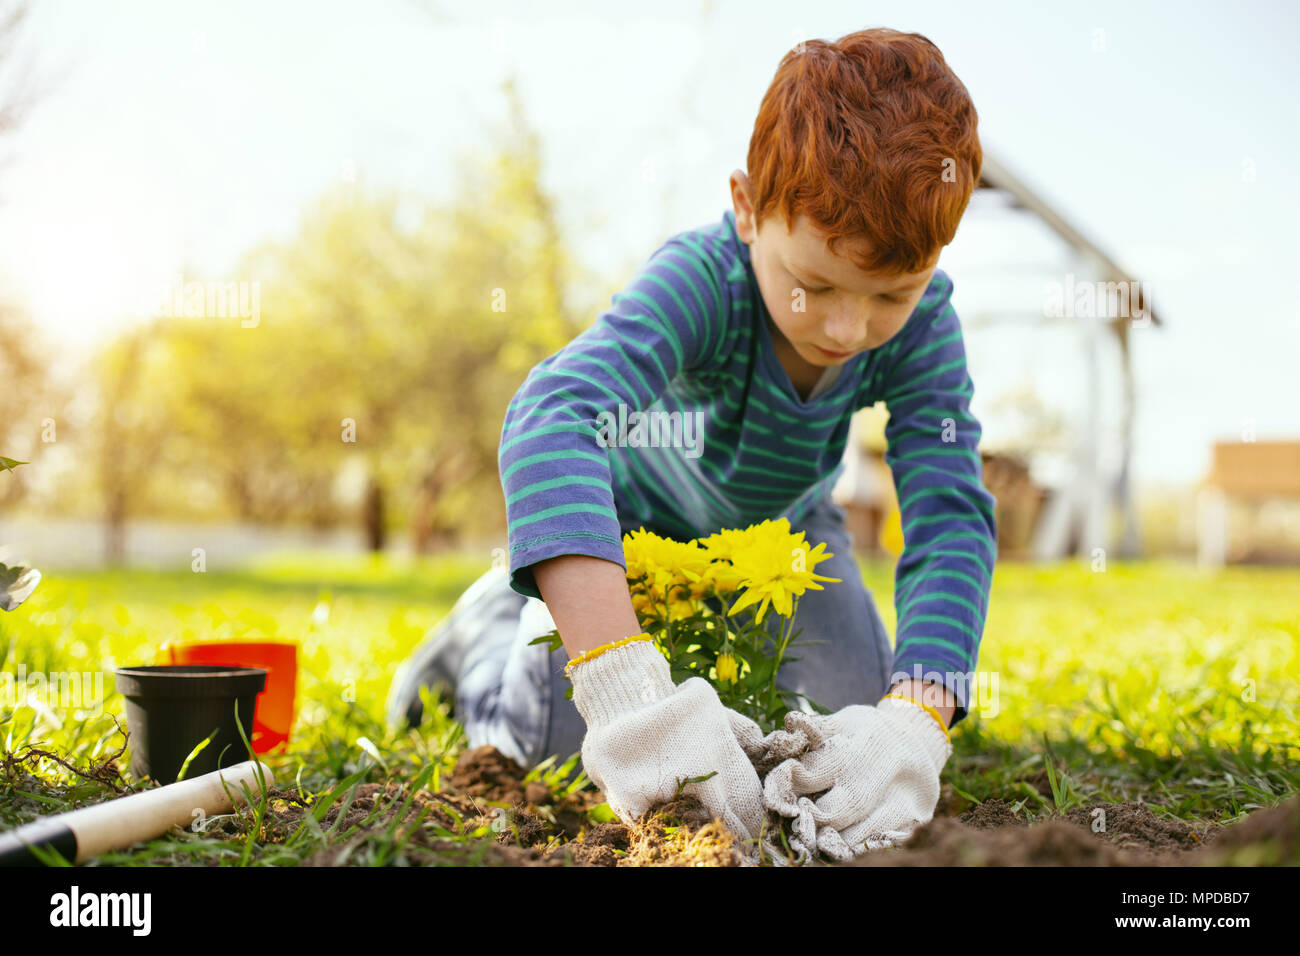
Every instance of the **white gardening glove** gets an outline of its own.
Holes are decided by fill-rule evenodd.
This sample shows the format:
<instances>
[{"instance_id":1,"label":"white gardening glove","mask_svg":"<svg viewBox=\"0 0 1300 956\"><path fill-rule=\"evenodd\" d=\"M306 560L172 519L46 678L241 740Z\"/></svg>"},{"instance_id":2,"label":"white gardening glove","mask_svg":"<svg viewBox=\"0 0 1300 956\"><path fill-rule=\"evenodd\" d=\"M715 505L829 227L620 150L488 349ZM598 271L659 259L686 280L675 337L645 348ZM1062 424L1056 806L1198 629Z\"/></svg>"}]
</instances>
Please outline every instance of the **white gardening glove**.
<instances>
[{"instance_id":1,"label":"white gardening glove","mask_svg":"<svg viewBox=\"0 0 1300 956\"><path fill-rule=\"evenodd\" d=\"M838 861L847 861L870 850L892 846L909 838L916 827L932 819L940 791L939 774L952 752L951 743L937 721L917 703L886 697L877 706L851 705L831 715L808 715L794 710L785 716L786 732L806 735L810 750L773 768L765 780L765 806L773 811L796 819L791 843L803 862L815 848ZM809 795L827 791L814 801Z\"/></svg>"},{"instance_id":2,"label":"white gardening glove","mask_svg":"<svg viewBox=\"0 0 1300 956\"><path fill-rule=\"evenodd\" d=\"M802 731L791 732L777 729L765 736L756 721L727 707L727 715L737 742L754 763L782 760L802 752L809 746L808 735Z\"/></svg>"},{"instance_id":3,"label":"white gardening glove","mask_svg":"<svg viewBox=\"0 0 1300 956\"><path fill-rule=\"evenodd\" d=\"M757 841L764 817L762 786L752 763L733 735L727 711L713 687L701 677L689 678L680 685L673 684L668 662L649 640L638 640L603 653L576 666L572 673L573 701L588 726L581 750L584 770L605 795L612 810L624 823L632 824L652 806L673 799L681 779L718 772L706 781L688 784L682 792L692 794L732 832L743 840ZM749 864L757 861L756 844L740 846Z\"/></svg>"},{"instance_id":4,"label":"white gardening glove","mask_svg":"<svg viewBox=\"0 0 1300 956\"><path fill-rule=\"evenodd\" d=\"M765 736L756 721L727 707L727 715L737 741L756 768L760 765L770 766L804 751L808 748L808 735L801 730L792 733L784 730L775 730ZM765 834L760 837L760 845L774 865L785 865L787 861L786 849L779 846L774 835L781 823L773 814L767 813L768 823Z\"/></svg>"}]
</instances>

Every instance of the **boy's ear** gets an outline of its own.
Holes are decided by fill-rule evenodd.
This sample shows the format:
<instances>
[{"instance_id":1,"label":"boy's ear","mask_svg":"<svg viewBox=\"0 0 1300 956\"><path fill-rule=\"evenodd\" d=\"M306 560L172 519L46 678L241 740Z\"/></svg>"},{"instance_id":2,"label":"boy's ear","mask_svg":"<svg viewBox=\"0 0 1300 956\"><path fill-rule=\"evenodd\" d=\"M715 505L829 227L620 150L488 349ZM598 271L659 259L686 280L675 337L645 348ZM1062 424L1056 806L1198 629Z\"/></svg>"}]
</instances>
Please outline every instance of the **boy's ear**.
<instances>
[{"instance_id":1,"label":"boy's ear","mask_svg":"<svg viewBox=\"0 0 1300 956\"><path fill-rule=\"evenodd\" d=\"M747 244L752 244L756 238L756 228L754 222L754 214L749 179L742 170L734 170L730 177L730 183L738 238Z\"/></svg>"}]
</instances>

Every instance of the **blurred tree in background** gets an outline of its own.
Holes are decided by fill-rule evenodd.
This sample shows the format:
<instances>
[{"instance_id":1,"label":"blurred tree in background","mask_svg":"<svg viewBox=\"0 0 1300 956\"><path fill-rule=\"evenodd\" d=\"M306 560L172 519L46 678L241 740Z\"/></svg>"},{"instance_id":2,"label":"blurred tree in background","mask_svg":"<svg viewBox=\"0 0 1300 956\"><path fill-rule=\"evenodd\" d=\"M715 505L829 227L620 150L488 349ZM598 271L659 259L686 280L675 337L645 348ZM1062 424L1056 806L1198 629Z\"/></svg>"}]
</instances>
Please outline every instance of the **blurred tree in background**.
<instances>
[{"instance_id":1,"label":"blurred tree in background","mask_svg":"<svg viewBox=\"0 0 1300 956\"><path fill-rule=\"evenodd\" d=\"M38 339L35 326L26 311L6 297L0 300L0 455L28 461L35 457L43 422L51 418L56 424L68 399L49 382L49 366ZM0 169L11 160L9 143L39 97L31 56L23 52L23 31L30 10L26 1L0 0ZM0 484L0 512L21 500L28 490L29 470L5 471L6 480Z\"/></svg>"},{"instance_id":2,"label":"blurred tree in background","mask_svg":"<svg viewBox=\"0 0 1300 956\"><path fill-rule=\"evenodd\" d=\"M12 304L0 303L0 454L26 461L32 460L40 439L40 423L52 414L55 400L47 380L48 366L38 346L34 324L22 310ZM28 469L5 472L6 480L0 484L0 511L21 500L27 489Z\"/></svg>"},{"instance_id":3,"label":"blurred tree in background","mask_svg":"<svg viewBox=\"0 0 1300 956\"><path fill-rule=\"evenodd\" d=\"M450 544L466 533L491 533L504 526L504 505L497 470L497 448L506 406L534 363L563 346L584 325L565 304L573 267L558 228L554 204L541 185L541 143L526 121L513 83L506 83L511 122L493 155L463 157L453 202L439 207L341 185L306 210L294 238L252 249L236 271L237 280L260 283L260 317L255 327L243 327L239 317L165 317L122 336L96 361L102 409L93 432L110 556L123 554L119 531L128 516L157 510L165 495L220 500L238 517L262 523L303 522L319 527L359 521L369 548L382 549L394 527L409 527L417 551ZM339 501L337 485L350 468L365 483L359 500Z\"/></svg>"},{"instance_id":4,"label":"blurred tree in background","mask_svg":"<svg viewBox=\"0 0 1300 956\"><path fill-rule=\"evenodd\" d=\"M164 450L174 431L165 392L175 373L168 359L168 339L160 321L133 328L99 351L94 363L101 399L90 426L95 439L92 459L94 474L100 491L104 528L104 560L110 566L125 562L125 529L127 520L150 511L150 487L165 477Z\"/></svg>"}]
</instances>

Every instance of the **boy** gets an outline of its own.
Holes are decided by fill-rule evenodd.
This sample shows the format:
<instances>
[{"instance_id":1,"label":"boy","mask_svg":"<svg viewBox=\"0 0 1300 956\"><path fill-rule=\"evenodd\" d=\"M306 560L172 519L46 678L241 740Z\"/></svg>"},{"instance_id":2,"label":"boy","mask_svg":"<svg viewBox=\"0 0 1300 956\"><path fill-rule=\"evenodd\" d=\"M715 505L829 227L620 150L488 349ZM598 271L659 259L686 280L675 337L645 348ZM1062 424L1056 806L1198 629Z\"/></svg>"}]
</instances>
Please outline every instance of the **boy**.
<instances>
[{"instance_id":1,"label":"boy","mask_svg":"<svg viewBox=\"0 0 1300 956\"><path fill-rule=\"evenodd\" d=\"M960 325L949 302L953 283L936 267L940 249L951 241L983 165L974 106L936 47L921 35L875 29L802 45L784 56L762 103L749 146L748 171L730 174L733 206L718 223L677 234L660 247L591 328L534 368L506 411L499 458L509 524L510 568L487 573L396 679L389 713L419 721L419 686L450 688L470 746L490 742L526 765L581 749L584 768L625 822L671 796L681 778L718 773L689 789L742 838L758 837L765 807L795 818L800 853L817 848L841 861L902 840L934 814L941 770L951 753L949 727L963 719L985 617L997 542L992 497L984 487ZM833 713L790 712L784 729L762 739L754 723L725 707L702 677L673 686L666 661L640 631L625 578L622 535L640 527L683 540L780 516L835 555L817 571L843 581L803 595L794 624L813 645L782 670L781 684ZM896 570L897 652L855 565L842 511L831 501L854 411L879 401L890 411L887 460L896 483L906 544ZM684 448L607 438L598 423L636 412L681 412ZM760 782L750 760L767 754L787 757ZM554 626L563 638L563 652L527 643Z\"/></svg>"}]
</instances>

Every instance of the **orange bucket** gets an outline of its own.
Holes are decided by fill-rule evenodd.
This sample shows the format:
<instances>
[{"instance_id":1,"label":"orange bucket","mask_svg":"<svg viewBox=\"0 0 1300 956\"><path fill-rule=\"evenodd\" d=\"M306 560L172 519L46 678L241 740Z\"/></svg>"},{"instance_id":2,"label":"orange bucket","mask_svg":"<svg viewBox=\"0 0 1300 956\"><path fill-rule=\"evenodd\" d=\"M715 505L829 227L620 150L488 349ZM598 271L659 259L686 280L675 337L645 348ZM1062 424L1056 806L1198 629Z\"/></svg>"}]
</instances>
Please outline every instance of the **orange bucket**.
<instances>
[{"instance_id":1,"label":"orange bucket","mask_svg":"<svg viewBox=\"0 0 1300 956\"><path fill-rule=\"evenodd\" d=\"M159 654L161 663L172 664L219 665L262 668L267 669L265 688L256 698L251 744L255 753L265 754L282 744L287 746L295 714L297 662L297 643L281 641L251 642L241 641L213 641L165 645Z\"/></svg>"}]
</instances>

